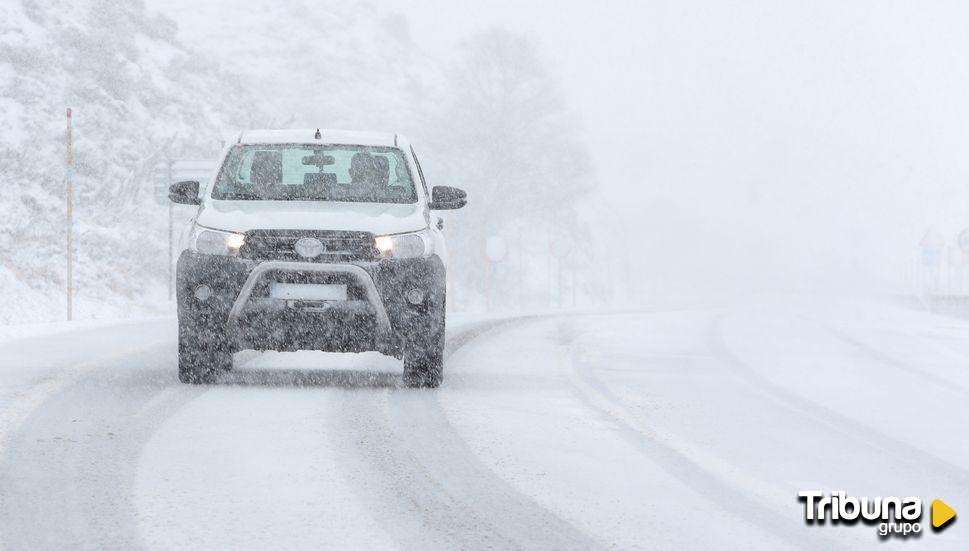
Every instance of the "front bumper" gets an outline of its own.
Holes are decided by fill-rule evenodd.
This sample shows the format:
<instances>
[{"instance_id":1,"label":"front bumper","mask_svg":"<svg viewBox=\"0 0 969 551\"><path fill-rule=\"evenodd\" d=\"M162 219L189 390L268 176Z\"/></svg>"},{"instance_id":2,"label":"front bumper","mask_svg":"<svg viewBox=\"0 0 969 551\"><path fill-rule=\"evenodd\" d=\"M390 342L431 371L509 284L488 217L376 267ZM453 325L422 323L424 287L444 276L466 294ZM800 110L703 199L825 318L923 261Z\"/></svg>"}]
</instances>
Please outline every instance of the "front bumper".
<instances>
[{"instance_id":1,"label":"front bumper","mask_svg":"<svg viewBox=\"0 0 969 551\"><path fill-rule=\"evenodd\" d=\"M227 325L231 329L238 326L240 317L249 305L254 288L267 274L275 272L286 272L302 274L345 274L350 277L363 289L366 299L365 301L348 301L348 306L340 309L369 312L374 316L378 330L383 336L391 333L390 322L371 276L362 267L352 264L341 264L273 261L260 263L249 274L227 317ZM285 303L288 308L288 301L266 299L270 304ZM362 302L369 306L370 311L359 308Z\"/></svg>"},{"instance_id":2,"label":"front bumper","mask_svg":"<svg viewBox=\"0 0 969 551\"><path fill-rule=\"evenodd\" d=\"M200 331L224 330L235 349L279 350L376 351L399 357L407 346L443 325L445 274L443 262L437 256L415 259L336 263L270 261L266 262L184 251L178 260L177 289L180 322L197 324ZM291 301L271 298L268 291L270 281L309 283L343 283L348 285L349 301L295 306ZM405 299L405 292L413 288L421 289L426 299L416 306ZM211 288L211 296L204 300L197 298L194 292L201 284Z\"/></svg>"}]
</instances>

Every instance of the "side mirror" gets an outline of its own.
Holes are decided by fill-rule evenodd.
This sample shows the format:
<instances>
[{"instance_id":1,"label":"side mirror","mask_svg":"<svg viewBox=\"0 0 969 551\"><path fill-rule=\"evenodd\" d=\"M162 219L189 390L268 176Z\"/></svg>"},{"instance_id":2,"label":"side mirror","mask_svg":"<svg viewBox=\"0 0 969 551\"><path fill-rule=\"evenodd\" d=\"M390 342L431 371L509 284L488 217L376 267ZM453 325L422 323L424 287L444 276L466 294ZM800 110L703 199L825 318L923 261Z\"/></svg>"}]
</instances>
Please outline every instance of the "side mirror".
<instances>
[{"instance_id":1,"label":"side mirror","mask_svg":"<svg viewBox=\"0 0 969 551\"><path fill-rule=\"evenodd\" d=\"M168 198L174 203L192 205L198 205L202 203L199 197L199 183L196 181L183 181L170 185Z\"/></svg>"},{"instance_id":2,"label":"side mirror","mask_svg":"<svg viewBox=\"0 0 969 551\"><path fill-rule=\"evenodd\" d=\"M447 186L434 186L431 195L432 195L429 207L432 210L449 210L463 208L467 203L467 196L466 192L458 188Z\"/></svg>"}]
</instances>

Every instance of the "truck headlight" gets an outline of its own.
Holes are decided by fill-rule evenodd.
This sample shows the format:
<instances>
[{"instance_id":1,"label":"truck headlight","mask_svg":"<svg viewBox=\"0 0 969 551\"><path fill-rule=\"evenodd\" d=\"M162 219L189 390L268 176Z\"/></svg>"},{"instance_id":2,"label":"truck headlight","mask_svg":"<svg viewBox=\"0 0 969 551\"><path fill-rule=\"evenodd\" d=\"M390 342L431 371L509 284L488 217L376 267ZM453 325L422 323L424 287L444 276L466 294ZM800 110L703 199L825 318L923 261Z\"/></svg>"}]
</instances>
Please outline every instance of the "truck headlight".
<instances>
[{"instance_id":1,"label":"truck headlight","mask_svg":"<svg viewBox=\"0 0 969 551\"><path fill-rule=\"evenodd\" d=\"M431 241L427 230L418 232L401 234L376 236L374 240L374 246L382 258L393 258L397 259L421 257L429 254Z\"/></svg>"},{"instance_id":2,"label":"truck headlight","mask_svg":"<svg viewBox=\"0 0 969 551\"><path fill-rule=\"evenodd\" d=\"M245 242L245 237L243 234L228 232L207 228L200 226L194 226L190 240L191 248L197 252L204 254L236 256Z\"/></svg>"}]
</instances>

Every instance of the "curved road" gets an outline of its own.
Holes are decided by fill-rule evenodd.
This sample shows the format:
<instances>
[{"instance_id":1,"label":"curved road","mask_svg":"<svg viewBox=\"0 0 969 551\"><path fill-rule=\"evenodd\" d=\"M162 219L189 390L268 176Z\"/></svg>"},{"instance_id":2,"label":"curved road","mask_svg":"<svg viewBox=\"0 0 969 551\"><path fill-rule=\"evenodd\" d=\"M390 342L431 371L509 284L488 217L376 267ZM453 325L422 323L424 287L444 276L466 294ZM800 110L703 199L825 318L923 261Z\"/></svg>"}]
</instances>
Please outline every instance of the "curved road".
<instances>
[{"instance_id":1,"label":"curved road","mask_svg":"<svg viewBox=\"0 0 969 551\"><path fill-rule=\"evenodd\" d=\"M796 492L803 489L845 490L854 495L914 495L943 498L957 506L969 501L969 445L955 437L968 410L962 390L969 385L969 323L929 316L887 302L777 299L724 307L455 321L448 340L448 378L439 391L415 391L401 387L399 362L377 355L239 354L236 369L214 385L193 388L176 382L173 322L165 320L96 327L0 342L0 546L6 549L361 548L416 549L797 549L918 548L964 548L967 541L961 526L911 542L877 539L874 526L806 526ZM934 408L947 412L930 425L923 416Z\"/></svg>"}]
</instances>

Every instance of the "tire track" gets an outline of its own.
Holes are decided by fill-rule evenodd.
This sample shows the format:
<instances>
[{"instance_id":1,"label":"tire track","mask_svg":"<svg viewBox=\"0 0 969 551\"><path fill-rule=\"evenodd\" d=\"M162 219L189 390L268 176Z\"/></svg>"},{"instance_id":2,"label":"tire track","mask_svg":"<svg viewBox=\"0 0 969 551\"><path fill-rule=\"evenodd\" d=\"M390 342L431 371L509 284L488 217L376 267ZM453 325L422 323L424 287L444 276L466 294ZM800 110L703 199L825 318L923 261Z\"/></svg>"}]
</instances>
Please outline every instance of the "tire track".
<instances>
[{"instance_id":1,"label":"tire track","mask_svg":"<svg viewBox=\"0 0 969 551\"><path fill-rule=\"evenodd\" d=\"M36 406L9 437L9 447L0 465L0 543L10 549L135 549L144 547L137 530L136 512L132 502L132 491L140 453L156 428L184 404L203 393L205 389L180 387L171 369L173 358L161 349L173 350L170 342L161 342L103 360L85 362L83 371L58 380L57 389ZM164 391L177 386L178 392Z\"/></svg>"},{"instance_id":2,"label":"tire track","mask_svg":"<svg viewBox=\"0 0 969 551\"><path fill-rule=\"evenodd\" d=\"M821 327L828 333L840 341L850 346L868 357L872 360L916 376L948 392L963 396L969 393L969 388L963 385L912 365L892 357L878 350L870 345L827 323L809 318L804 319Z\"/></svg>"},{"instance_id":3,"label":"tire track","mask_svg":"<svg viewBox=\"0 0 969 551\"><path fill-rule=\"evenodd\" d=\"M2 459L9 440L27 418L55 394L75 383L88 373L96 369L104 363L115 361L158 347L161 343L156 343L151 345L139 346L115 353L106 354L87 361L81 362L55 372L39 381L28 389L19 393L4 407L0 411L0 461Z\"/></svg>"},{"instance_id":4,"label":"tire track","mask_svg":"<svg viewBox=\"0 0 969 551\"><path fill-rule=\"evenodd\" d=\"M193 387L177 384L172 368L174 355L161 352L164 347L174 350L170 342L160 342L92 359L42 380L0 416L8 430L0 439L9 441L9 455L0 459L0 548L21 549L69 548L88 549L144 549L131 495L141 452L158 428L184 405L204 394L209 387ZM500 527L485 532L475 526L456 525L454 512L460 513L463 501L439 498L437 526L451 525L450 536L441 543L463 542L462 547L494 546L513 549L515 541L502 537ZM502 319L476 325L448 339L448 356L487 329L498 328L513 321ZM356 372L329 380L326 385L366 389L374 386L371 380ZM378 403L356 392L347 410L386 411L387 389ZM363 440L377 441L395 429L385 418L378 424L363 424L373 429L371 434L357 434ZM437 395L431 391L415 394L402 387L399 391L428 399ZM413 541L413 548L423 548L427 542L425 533ZM295 385L304 378L319 379L290 370ZM239 375L229 374L221 382L231 384ZM473 509L465 511L465 518L475 518ZM424 479L434 481L430 473L425 471ZM400 470L388 472L391 476L403 474ZM424 419L431 426L434 418Z\"/></svg>"},{"instance_id":5,"label":"tire track","mask_svg":"<svg viewBox=\"0 0 969 551\"><path fill-rule=\"evenodd\" d=\"M446 549L490 548L497 549L597 549L603 546L529 497L519 492L481 462L447 419L435 391L387 390L364 404L354 394L341 404L351 441L370 466L370 472L384 481L387 495L372 496L375 507L385 507L388 495L415 518L411 523L396 523L386 529L407 549L441 548ZM449 357L476 338L521 322L530 318L513 318L479 323L448 339L446 353Z\"/></svg>"},{"instance_id":6,"label":"tire track","mask_svg":"<svg viewBox=\"0 0 969 551\"><path fill-rule=\"evenodd\" d=\"M576 362L571 351L574 333L567 322L560 325L563 371L577 398L588 408L619 429L622 436L652 462L678 481L729 514L795 548L812 550L821 547L828 549L851 549L845 543L827 538L816 533L806 534L802 522L779 513L777 509L760 501L723 474L726 468L718 469L712 459L700 460L656 432L595 376L593 367L582 361Z\"/></svg>"},{"instance_id":7,"label":"tire track","mask_svg":"<svg viewBox=\"0 0 969 551\"><path fill-rule=\"evenodd\" d=\"M950 484L954 482L965 488L969 488L969 470L902 441L896 439L771 381L730 351L723 337L722 328L726 314L721 314L713 320L708 331L708 348L742 380L781 406L850 439L863 442L875 449L889 454L907 469L935 471Z\"/></svg>"}]
</instances>

